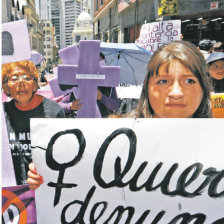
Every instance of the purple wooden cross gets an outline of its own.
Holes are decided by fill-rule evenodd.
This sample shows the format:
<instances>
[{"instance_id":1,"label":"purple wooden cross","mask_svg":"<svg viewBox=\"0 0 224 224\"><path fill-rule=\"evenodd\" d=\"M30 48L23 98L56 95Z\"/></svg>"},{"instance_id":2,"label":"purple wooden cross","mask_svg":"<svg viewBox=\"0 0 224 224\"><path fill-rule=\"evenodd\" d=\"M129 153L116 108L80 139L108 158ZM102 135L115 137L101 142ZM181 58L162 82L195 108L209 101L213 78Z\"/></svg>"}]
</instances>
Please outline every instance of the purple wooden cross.
<instances>
[{"instance_id":1,"label":"purple wooden cross","mask_svg":"<svg viewBox=\"0 0 224 224\"><path fill-rule=\"evenodd\" d=\"M76 45L72 45L59 51L59 55L61 59L62 64L73 65L78 65L79 50L78 49ZM58 83L58 78L56 78L49 81L49 84L53 93L54 97L58 97L73 92L75 97L77 94L77 88L75 87L71 88L73 89L68 89L64 91L61 89ZM53 74L54 72L55 77L58 77L58 68L56 67L54 68L53 69Z\"/></svg>"},{"instance_id":2,"label":"purple wooden cross","mask_svg":"<svg viewBox=\"0 0 224 224\"><path fill-rule=\"evenodd\" d=\"M114 87L118 86L119 82L120 74L120 67L116 66L99 66L100 45L100 41L92 41L80 41L79 52L78 65L67 65L63 64L58 66L58 81L60 85L78 86L77 99L81 99L83 105L78 112L77 117L82 118L88 118L101 117L97 104L97 87L100 86L110 87Z\"/></svg>"}]
</instances>

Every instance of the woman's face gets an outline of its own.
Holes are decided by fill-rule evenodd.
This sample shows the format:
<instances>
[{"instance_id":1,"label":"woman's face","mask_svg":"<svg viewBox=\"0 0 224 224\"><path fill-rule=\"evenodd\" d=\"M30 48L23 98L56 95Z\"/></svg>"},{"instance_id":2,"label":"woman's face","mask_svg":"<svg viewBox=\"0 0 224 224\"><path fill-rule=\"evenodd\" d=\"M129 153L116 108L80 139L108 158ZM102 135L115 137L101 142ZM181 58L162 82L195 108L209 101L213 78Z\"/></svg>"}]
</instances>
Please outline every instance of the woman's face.
<instances>
[{"instance_id":1,"label":"woman's face","mask_svg":"<svg viewBox=\"0 0 224 224\"><path fill-rule=\"evenodd\" d=\"M198 108L202 100L203 96L203 92L199 82L192 72L178 61L173 61L170 65L164 64L161 65L158 72L158 76L154 76L149 79L148 89L149 101L154 112L153 117L162 118L185 118L192 117Z\"/></svg>"},{"instance_id":2,"label":"woman's face","mask_svg":"<svg viewBox=\"0 0 224 224\"><path fill-rule=\"evenodd\" d=\"M33 75L27 70L18 66L16 66L12 69L14 70L9 74L8 79L7 85L7 89L11 97L21 106L27 106L29 103L32 97L33 91L37 89L37 85L33 78Z\"/></svg>"},{"instance_id":3,"label":"woman's face","mask_svg":"<svg viewBox=\"0 0 224 224\"><path fill-rule=\"evenodd\" d=\"M208 71L211 76L215 79L220 80L224 78L224 60L218 60L220 61L216 61L212 63L209 67Z\"/></svg>"}]
</instances>

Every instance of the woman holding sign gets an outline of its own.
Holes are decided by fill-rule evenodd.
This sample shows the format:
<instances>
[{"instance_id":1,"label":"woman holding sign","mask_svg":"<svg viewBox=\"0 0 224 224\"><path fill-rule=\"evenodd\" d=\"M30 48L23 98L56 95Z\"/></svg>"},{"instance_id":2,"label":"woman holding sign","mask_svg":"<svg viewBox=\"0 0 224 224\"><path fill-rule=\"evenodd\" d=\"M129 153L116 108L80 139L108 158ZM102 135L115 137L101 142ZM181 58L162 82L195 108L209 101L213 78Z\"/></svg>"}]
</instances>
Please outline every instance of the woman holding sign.
<instances>
[{"instance_id":1,"label":"woman holding sign","mask_svg":"<svg viewBox=\"0 0 224 224\"><path fill-rule=\"evenodd\" d=\"M145 79L143 88L138 106L136 110L126 116L126 117L147 118L153 117L154 118L188 118L192 117L197 118L207 118L211 117L210 94L210 80L206 72L206 63L204 58L196 46L188 42L182 41L174 41L163 46L154 53L148 65L148 73ZM41 182L38 178L39 177L34 171L34 166L32 163L30 167L28 183L29 183L31 189L35 189L40 186ZM120 117L119 115L112 117Z\"/></svg>"},{"instance_id":2,"label":"woman holding sign","mask_svg":"<svg viewBox=\"0 0 224 224\"><path fill-rule=\"evenodd\" d=\"M148 73L145 79L143 88L137 109L128 116L140 117L167 118L207 118L211 117L210 94L211 85L210 80L206 73L206 63L204 58L195 45L185 41L175 41L164 45L154 53L148 65Z\"/></svg>"},{"instance_id":3,"label":"woman holding sign","mask_svg":"<svg viewBox=\"0 0 224 224\"><path fill-rule=\"evenodd\" d=\"M9 135L9 141L11 150L15 173L16 179L18 185L26 183L28 167L28 165L32 160L31 156L30 133L30 118L58 118L65 117L64 113L62 109L58 104L53 101L42 96L36 94L38 87L38 71L35 65L31 61L27 60L26 61L22 61L5 64L2 65L2 86L5 93L8 96L12 98L12 100L4 103L4 107L7 127Z\"/></svg>"}]
</instances>

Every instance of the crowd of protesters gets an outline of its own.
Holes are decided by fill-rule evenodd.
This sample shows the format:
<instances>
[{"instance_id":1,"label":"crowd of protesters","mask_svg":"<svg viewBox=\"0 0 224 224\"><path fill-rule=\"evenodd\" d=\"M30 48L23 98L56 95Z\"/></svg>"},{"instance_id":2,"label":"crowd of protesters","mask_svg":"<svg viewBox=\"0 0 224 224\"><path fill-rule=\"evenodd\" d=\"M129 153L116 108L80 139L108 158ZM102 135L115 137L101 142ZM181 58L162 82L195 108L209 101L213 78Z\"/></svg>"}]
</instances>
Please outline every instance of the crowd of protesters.
<instances>
[{"instance_id":1,"label":"crowd of protesters","mask_svg":"<svg viewBox=\"0 0 224 224\"><path fill-rule=\"evenodd\" d=\"M103 117L115 117L170 118L212 118L211 110L210 93L215 92L224 93L224 46L222 42L215 42L208 40L201 40L197 46L186 41L181 40L165 44L154 53L148 64L148 71L144 82L142 91L139 102L136 109L129 113L124 115L119 114L112 116L119 106L119 101L117 97L115 88L111 88L105 89L99 88L97 94L97 104ZM36 189L39 185L43 183L43 179L37 172L32 161L30 148L23 153L21 145L25 144L30 145L30 138L27 137L23 142L18 137L20 133L25 133L28 137L30 134L30 118L64 118L66 113L79 110L82 105L80 99L76 99L70 94L66 97L70 99L68 101L62 100L59 104L51 100L36 94L39 84L39 80L38 70L30 60L5 64L2 67L2 85L4 93L12 100L4 103L5 115L8 133L15 136L15 140L10 140L10 144L15 147L12 151L12 155L17 184L29 183L31 189ZM104 58L99 59L104 60Z\"/></svg>"}]
</instances>

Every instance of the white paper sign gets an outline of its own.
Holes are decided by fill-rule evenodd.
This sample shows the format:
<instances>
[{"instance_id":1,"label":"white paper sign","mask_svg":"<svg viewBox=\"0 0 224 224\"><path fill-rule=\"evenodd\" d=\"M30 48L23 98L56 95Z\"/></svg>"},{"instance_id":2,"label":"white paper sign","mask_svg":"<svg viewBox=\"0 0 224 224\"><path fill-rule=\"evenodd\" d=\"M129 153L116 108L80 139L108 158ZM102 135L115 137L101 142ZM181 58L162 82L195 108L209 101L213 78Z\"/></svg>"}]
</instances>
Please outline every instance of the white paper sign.
<instances>
[{"instance_id":1,"label":"white paper sign","mask_svg":"<svg viewBox=\"0 0 224 224\"><path fill-rule=\"evenodd\" d=\"M143 48L152 52L154 52L165 43L171 42L175 40L180 40L181 28L181 21L179 20L169 20L171 21L167 21L155 22L142 25L139 38L135 41L135 45L136 44Z\"/></svg>"},{"instance_id":2,"label":"white paper sign","mask_svg":"<svg viewBox=\"0 0 224 224\"><path fill-rule=\"evenodd\" d=\"M143 85L136 85L124 84L120 84L117 88L116 86L116 91L119 99L120 98L128 98L139 99L141 94Z\"/></svg>"},{"instance_id":3,"label":"white paper sign","mask_svg":"<svg viewBox=\"0 0 224 224\"><path fill-rule=\"evenodd\" d=\"M180 223L215 224L221 224L224 220L224 164L223 135L224 119L94 119L31 119L31 137L33 149L33 159L39 173L43 175L44 183L36 192L37 216L38 224L47 223L84 223L88 224L101 223L171 224Z\"/></svg>"}]
</instances>

